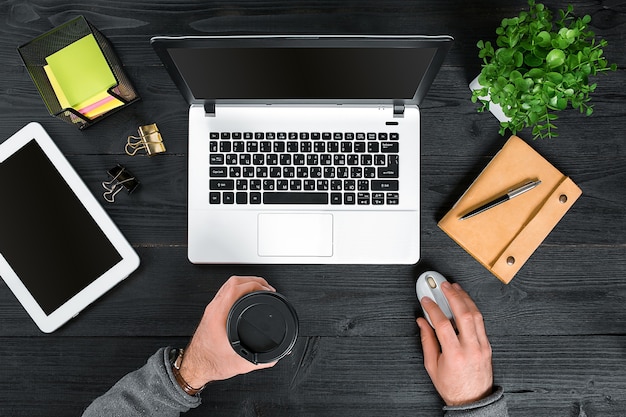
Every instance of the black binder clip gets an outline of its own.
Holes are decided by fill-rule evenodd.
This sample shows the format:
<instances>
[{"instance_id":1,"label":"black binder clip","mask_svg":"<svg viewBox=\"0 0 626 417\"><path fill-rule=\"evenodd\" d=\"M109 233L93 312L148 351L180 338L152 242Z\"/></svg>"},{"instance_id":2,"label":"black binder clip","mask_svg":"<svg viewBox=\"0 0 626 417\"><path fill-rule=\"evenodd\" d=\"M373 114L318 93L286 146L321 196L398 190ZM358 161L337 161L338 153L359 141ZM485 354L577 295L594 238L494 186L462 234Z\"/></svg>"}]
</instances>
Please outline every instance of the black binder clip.
<instances>
[{"instance_id":1,"label":"black binder clip","mask_svg":"<svg viewBox=\"0 0 626 417\"><path fill-rule=\"evenodd\" d=\"M156 123L139 127L138 132L139 136L129 136L125 148L125 152L130 156L134 156L139 150L144 149L146 150L148 156L150 156L165 152L166 150L161 134L158 129Z\"/></svg>"},{"instance_id":2,"label":"black binder clip","mask_svg":"<svg viewBox=\"0 0 626 417\"><path fill-rule=\"evenodd\" d=\"M106 172L112 179L109 181L102 182L102 186L107 191L102 195L106 201L110 203L114 203L115 197L123 188L130 194L137 188L140 183L131 172L127 170L124 166L118 164L114 167Z\"/></svg>"}]
</instances>

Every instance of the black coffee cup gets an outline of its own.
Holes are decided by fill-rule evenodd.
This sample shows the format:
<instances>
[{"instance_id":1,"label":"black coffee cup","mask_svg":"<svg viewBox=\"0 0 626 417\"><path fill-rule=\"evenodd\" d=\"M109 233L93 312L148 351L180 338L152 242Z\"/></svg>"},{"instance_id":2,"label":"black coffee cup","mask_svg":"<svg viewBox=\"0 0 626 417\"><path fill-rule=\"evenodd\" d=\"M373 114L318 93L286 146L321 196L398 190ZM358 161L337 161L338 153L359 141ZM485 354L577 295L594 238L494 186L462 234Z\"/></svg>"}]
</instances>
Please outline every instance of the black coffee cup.
<instances>
[{"instance_id":1,"label":"black coffee cup","mask_svg":"<svg viewBox=\"0 0 626 417\"><path fill-rule=\"evenodd\" d=\"M298 318L295 310L289 302L280 294L268 291L260 291L247 294L236 301L229 313L226 326L229 340L235 352L247 360L255 364L272 362L277 361L290 353L297 340L299 325Z\"/></svg>"}]
</instances>

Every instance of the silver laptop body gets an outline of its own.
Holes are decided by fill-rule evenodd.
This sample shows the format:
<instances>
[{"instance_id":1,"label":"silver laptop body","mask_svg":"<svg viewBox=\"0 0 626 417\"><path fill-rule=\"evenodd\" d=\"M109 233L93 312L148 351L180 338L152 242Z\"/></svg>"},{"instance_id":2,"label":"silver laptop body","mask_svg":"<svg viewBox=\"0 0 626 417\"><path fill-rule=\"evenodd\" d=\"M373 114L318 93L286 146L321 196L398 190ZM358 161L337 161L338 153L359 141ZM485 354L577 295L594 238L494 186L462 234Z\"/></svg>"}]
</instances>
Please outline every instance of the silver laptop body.
<instances>
[{"instance_id":1,"label":"silver laptop body","mask_svg":"<svg viewBox=\"0 0 626 417\"><path fill-rule=\"evenodd\" d=\"M420 104L441 65L453 39L448 36L203 36L199 37L155 37L150 41L189 104L188 258L193 263L412 264L420 259Z\"/></svg>"}]
</instances>

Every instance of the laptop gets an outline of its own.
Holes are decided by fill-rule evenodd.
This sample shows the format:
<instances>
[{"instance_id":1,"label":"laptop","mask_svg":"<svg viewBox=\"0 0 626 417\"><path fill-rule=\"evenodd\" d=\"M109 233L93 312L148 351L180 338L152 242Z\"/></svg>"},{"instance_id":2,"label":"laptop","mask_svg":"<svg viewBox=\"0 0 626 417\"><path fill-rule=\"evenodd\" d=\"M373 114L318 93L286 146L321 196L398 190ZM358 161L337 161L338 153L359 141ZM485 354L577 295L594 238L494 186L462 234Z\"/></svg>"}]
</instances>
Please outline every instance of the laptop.
<instances>
[{"instance_id":1,"label":"laptop","mask_svg":"<svg viewBox=\"0 0 626 417\"><path fill-rule=\"evenodd\" d=\"M150 42L189 105L188 259L193 263L318 264L415 264L420 258L420 105L454 40L449 36L157 36Z\"/></svg>"}]
</instances>

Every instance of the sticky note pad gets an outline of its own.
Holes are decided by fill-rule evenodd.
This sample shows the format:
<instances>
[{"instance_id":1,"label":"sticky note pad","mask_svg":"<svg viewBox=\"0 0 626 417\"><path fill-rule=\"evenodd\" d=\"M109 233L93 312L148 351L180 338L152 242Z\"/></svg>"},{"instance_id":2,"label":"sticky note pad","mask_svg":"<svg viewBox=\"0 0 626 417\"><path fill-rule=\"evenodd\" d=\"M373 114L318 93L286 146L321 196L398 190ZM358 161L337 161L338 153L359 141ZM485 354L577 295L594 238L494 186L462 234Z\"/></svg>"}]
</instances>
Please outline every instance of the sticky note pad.
<instances>
[{"instance_id":1,"label":"sticky note pad","mask_svg":"<svg viewBox=\"0 0 626 417\"><path fill-rule=\"evenodd\" d=\"M47 57L48 69L53 73L58 88L62 89L67 103L72 107L84 102L116 85L117 82L93 34L90 34Z\"/></svg>"},{"instance_id":2,"label":"sticky note pad","mask_svg":"<svg viewBox=\"0 0 626 417\"><path fill-rule=\"evenodd\" d=\"M71 106L67 99L63 90L57 80L49 65L43 66L43 68L49 80L57 98L59 101L59 103L63 109L67 108Z\"/></svg>"}]
</instances>

